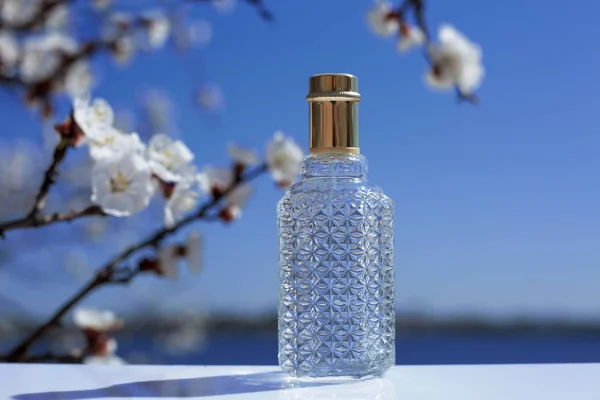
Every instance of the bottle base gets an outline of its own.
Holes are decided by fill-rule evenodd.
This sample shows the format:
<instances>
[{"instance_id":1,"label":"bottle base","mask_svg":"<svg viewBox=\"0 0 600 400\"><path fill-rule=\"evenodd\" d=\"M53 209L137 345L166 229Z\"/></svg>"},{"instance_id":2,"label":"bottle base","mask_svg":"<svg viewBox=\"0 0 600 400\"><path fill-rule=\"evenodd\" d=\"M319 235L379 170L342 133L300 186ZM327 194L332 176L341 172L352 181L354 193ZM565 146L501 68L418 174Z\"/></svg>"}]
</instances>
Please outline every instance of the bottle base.
<instances>
[{"instance_id":1,"label":"bottle base","mask_svg":"<svg viewBox=\"0 0 600 400\"><path fill-rule=\"evenodd\" d=\"M380 378L388 371L390 367L382 369L374 369L366 365L355 364L349 365L348 364L336 365L327 364L322 366L316 366L306 371L281 367L296 380L303 381L325 381L329 382L342 381L349 381L366 380Z\"/></svg>"}]
</instances>

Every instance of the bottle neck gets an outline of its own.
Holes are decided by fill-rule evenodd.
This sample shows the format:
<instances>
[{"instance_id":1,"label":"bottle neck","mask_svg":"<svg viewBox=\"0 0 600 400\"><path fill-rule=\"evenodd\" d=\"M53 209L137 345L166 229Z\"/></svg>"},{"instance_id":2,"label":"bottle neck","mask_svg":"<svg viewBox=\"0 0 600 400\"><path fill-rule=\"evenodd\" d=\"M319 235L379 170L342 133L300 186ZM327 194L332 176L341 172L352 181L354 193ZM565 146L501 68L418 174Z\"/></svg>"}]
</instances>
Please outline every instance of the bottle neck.
<instances>
[{"instance_id":1,"label":"bottle neck","mask_svg":"<svg viewBox=\"0 0 600 400\"><path fill-rule=\"evenodd\" d=\"M319 154L309 154L303 159L301 174L304 179L313 178L353 178L366 179L368 170L367 158L362 155L358 154L326 153L321 153Z\"/></svg>"},{"instance_id":2,"label":"bottle neck","mask_svg":"<svg viewBox=\"0 0 600 400\"><path fill-rule=\"evenodd\" d=\"M325 100L312 100L309 104L309 133L310 153L359 153L358 136L358 103L356 100L346 99L339 100L332 98Z\"/></svg>"}]
</instances>

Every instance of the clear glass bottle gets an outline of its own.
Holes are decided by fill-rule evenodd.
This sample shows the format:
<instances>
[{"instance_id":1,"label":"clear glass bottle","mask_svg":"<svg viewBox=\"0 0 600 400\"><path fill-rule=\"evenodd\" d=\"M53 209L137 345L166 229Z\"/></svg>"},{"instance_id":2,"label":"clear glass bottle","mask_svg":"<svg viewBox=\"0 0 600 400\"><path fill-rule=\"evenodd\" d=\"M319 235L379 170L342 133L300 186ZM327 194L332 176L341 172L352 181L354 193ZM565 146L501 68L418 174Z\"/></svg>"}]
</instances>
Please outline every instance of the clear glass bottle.
<instances>
[{"instance_id":1,"label":"clear glass bottle","mask_svg":"<svg viewBox=\"0 0 600 400\"><path fill-rule=\"evenodd\" d=\"M358 378L381 375L395 363L394 257L393 242L393 202L376 186L367 181L367 160L359 154L358 141L357 104L360 98L357 92L357 78L346 74L322 74L310 77L310 91L307 99L310 105L310 153L303 161L301 180L290 188L278 204L279 268L279 365L290 374L299 377L334 377Z\"/></svg>"}]
</instances>

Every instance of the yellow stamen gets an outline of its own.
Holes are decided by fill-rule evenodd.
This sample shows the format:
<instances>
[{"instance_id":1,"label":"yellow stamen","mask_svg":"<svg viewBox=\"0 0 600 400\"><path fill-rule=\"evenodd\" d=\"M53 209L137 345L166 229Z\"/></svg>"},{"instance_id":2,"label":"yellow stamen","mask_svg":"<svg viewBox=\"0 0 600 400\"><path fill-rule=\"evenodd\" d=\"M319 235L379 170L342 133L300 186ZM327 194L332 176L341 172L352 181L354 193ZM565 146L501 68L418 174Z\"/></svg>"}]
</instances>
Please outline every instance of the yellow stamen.
<instances>
[{"instance_id":1,"label":"yellow stamen","mask_svg":"<svg viewBox=\"0 0 600 400\"><path fill-rule=\"evenodd\" d=\"M126 192L129 186L130 186L131 180L120 172L117 175L110 180L111 190L111 192L116 194L118 193L122 193Z\"/></svg>"}]
</instances>

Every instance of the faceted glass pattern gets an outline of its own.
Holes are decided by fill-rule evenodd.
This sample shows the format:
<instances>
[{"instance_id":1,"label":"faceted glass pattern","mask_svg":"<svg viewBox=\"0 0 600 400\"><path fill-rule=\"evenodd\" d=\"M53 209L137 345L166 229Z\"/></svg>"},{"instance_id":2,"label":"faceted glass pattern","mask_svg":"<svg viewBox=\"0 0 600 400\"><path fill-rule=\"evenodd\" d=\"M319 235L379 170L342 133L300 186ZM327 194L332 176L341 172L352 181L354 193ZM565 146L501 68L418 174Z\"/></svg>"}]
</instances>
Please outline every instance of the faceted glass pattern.
<instances>
[{"instance_id":1,"label":"faceted glass pattern","mask_svg":"<svg viewBox=\"0 0 600 400\"><path fill-rule=\"evenodd\" d=\"M304 161L301 181L290 188L278 205L279 253L279 365L292 376L329 377L362 377L382 374L395 363L394 263L393 238L393 203L380 189L366 181L367 163L362 155L321 154L307 156Z\"/></svg>"}]
</instances>

